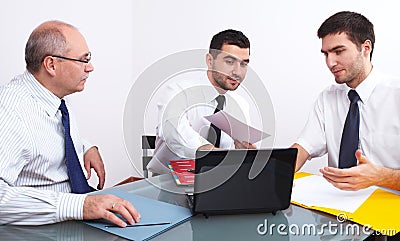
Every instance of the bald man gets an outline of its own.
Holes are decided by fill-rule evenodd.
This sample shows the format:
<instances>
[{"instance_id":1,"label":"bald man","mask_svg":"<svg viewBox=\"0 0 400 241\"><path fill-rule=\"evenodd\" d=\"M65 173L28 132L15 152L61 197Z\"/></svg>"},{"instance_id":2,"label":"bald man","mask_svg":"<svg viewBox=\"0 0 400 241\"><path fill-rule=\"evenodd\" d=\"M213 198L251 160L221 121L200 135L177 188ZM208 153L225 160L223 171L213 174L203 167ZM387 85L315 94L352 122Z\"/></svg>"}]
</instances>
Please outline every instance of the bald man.
<instances>
[{"instance_id":1,"label":"bald man","mask_svg":"<svg viewBox=\"0 0 400 241\"><path fill-rule=\"evenodd\" d=\"M127 201L112 195L87 196L87 192L91 191L86 179L90 178L92 168L100 179L97 188L102 189L105 181L105 172L102 159L97 148L84 141L80 136L72 113L63 99L66 96L83 90L89 74L95 69L90 62L91 54L84 37L74 26L60 21L48 21L38 26L31 34L25 48L26 71L0 88L0 224L31 225L47 224L69 220L86 220L104 218L122 227L128 224L114 214L119 213L130 225L140 220L139 212ZM77 176L80 181L75 181Z\"/></svg>"}]
</instances>

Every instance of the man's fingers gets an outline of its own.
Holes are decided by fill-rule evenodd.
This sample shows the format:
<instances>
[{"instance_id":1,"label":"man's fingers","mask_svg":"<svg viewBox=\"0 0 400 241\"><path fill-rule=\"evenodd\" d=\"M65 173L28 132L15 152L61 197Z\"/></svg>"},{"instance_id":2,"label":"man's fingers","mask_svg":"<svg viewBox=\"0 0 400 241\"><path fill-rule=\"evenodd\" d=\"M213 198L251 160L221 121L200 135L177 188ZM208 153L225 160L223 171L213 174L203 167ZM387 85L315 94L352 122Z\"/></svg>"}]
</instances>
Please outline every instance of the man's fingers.
<instances>
[{"instance_id":1,"label":"man's fingers","mask_svg":"<svg viewBox=\"0 0 400 241\"><path fill-rule=\"evenodd\" d=\"M253 144L249 143L245 141L241 142L237 140L234 140L235 148L238 149L256 149L256 146Z\"/></svg>"},{"instance_id":2,"label":"man's fingers","mask_svg":"<svg viewBox=\"0 0 400 241\"><path fill-rule=\"evenodd\" d=\"M126 227L127 224L122 220L116 216L113 212L107 211L106 210L105 216L103 218L121 227Z\"/></svg>"},{"instance_id":3,"label":"man's fingers","mask_svg":"<svg viewBox=\"0 0 400 241\"><path fill-rule=\"evenodd\" d=\"M88 162L84 162L84 167L87 172L87 180L89 180L91 176L91 170L90 163Z\"/></svg>"},{"instance_id":4,"label":"man's fingers","mask_svg":"<svg viewBox=\"0 0 400 241\"><path fill-rule=\"evenodd\" d=\"M235 140L234 139L234 144L236 149L241 149L241 143L239 141Z\"/></svg>"},{"instance_id":5,"label":"man's fingers","mask_svg":"<svg viewBox=\"0 0 400 241\"><path fill-rule=\"evenodd\" d=\"M361 187L355 182L354 177L350 176L337 176L323 173L323 177L330 183L337 188L342 190L349 191L355 191L361 189Z\"/></svg>"},{"instance_id":6,"label":"man's fingers","mask_svg":"<svg viewBox=\"0 0 400 241\"><path fill-rule=\"evenodd\" d=\"M130 204L130 208L129 206L127 209L132 217L133 217L135 222L139 222L141 217L140 213L138 212L134 206Z\"/></svg>"},{"instance_id":7,"label":"man's fingers","mask_svg":"<svg viewBox=\"0 0 400 241\"><path fill-rule=\"evenodd\" d=\"M126 224L125 219L129 224L133 224L140 221L140 215L133 205L128 201L113 195L108 194L106 195L100 195L92 196L90 195L85 198L83 213L83 219L88 220L103 218L121 227L126 227L127 223ZM116 216L117 213L121 215L122 219Z\"/></svg>"},{"instance_id":8,"label":"man's fingers","mask_svg":"<svg viewBox=\"0 0 400 241\"><path fill-rule=\"evenodd\" d=\"M121 200L121 202L112 204L112 208L111 211L119 213L124 219L128 221L129 224L133 224L140 221L140 216L138 212L133 206L131 203L125 200Z\"/></svg>"},{"instance_id":9,"label":"man's fingers","mask_svg":"<svg viewBox=\"0 0 400 241\"><path fill-rule=\"evenodd\" d=\"M368 159L367 160L366 156L364 156L361 150L357 150L355 154L357 159L359 162L359 164L366 164L370 163Z\"/></svg>"},{"instance_id":10,"label":"man's fingers","mask_svg":"<svg viewBox=\"0 0 400 241\"><path fill-rule=\"evenodd\" d=\"M324 176L323 176L327 181L335 187L342 190L346 190L346 183L340 183L333 180L328 177Z\"/></svg>"},{"instance_id":11,"label":"man's fingers","mask_svg":"<svg viewBox=\"0 0 400 241\"><path fill-rule=\"evenodd\" d=\"M96 172L99 179L99 183L97 187L99 189L103 189L105 181L105 173L98 173Z\"/></svg>"},{"instance_id":12,"label":"man's fingers","mask_svg":"<svg viewBox=\"0 0 400 241\"><path fill-rule=\"evenodd\" d=\"M257 148L255 144L253 144L246 142L247 144L247 148L250 149L256 149Z\"/></svg>"}]
</instances>

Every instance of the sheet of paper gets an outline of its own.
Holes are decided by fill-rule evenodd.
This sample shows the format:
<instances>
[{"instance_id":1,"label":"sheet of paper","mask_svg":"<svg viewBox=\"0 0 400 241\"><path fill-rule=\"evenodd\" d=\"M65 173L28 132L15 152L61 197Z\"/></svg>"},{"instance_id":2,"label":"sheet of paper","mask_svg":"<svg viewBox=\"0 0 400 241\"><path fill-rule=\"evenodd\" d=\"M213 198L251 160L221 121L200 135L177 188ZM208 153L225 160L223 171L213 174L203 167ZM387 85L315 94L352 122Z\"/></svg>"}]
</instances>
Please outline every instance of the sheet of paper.
<instances>
[{"instance_id":1,"label":"sheet of paper","mask_svg":"<svg viewBox=\"0 0 400 241\"><path fill-rule=\"evenodd\" d=\"M251 143L255 143L265 138L271 136L264 132L250 126L240 121L222 110L210 116L205 116L205 118L226 133L234 139L240 141L245 141Z\"/></svg>"},{"instance_id":2,"label":"sheet of paper","mask_svg":"<svg viewBox=\"0 0 400 241\"><path fill-rule=\"evenodd\" d=\"M362 204L378 187L371 187L357 191L344 191L337 188L328 182L321 176L313 175L297 179L294 182L295 184L293 188L291 197L292 201L305 205L309 207L323 207L335 209L352 213L356 211Z\"/></svg>"}]
</instances>

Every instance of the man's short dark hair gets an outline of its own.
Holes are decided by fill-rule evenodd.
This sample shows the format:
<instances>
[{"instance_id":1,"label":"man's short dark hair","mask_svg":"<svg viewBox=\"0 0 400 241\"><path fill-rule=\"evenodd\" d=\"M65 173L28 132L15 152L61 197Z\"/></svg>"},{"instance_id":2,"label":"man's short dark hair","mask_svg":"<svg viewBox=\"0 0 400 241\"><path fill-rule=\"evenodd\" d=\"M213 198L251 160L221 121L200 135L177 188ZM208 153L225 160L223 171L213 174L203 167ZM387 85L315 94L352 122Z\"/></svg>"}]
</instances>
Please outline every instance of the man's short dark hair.
<instances>
[{"instance_id":1,"label":"man's short dark hair","mask_svg":"<svg viewBox=\"0 0 400 241\"><path fill-rule=\"evenodd\" d=\"M248 38L240 31L229 29L218 33L215 35L213 37L210 44L209 52L215 59L218 54L222 48L223 44L233 45L237 46L241 48L249 48L250 50L250 42Z\"/></svg>"},{"instance_id":2,"label":"man's short dark hair","mask_svg":"<svg viewBox=\"0 0 400 241\"><path fill-rule=\"evenodd\" d=\"M366 40L370 40L372 45L370 56L372 59L372 55L375 41L374 27L372 23L364 16L358 13L347 11L343 11L335 14L330 17L324 21L318 30L317 34L319 38L323 38L328 35L335 34L346 33L350 41L352 41L357 47L361 48L361 46Z\"/></svg>"}]
</instances>

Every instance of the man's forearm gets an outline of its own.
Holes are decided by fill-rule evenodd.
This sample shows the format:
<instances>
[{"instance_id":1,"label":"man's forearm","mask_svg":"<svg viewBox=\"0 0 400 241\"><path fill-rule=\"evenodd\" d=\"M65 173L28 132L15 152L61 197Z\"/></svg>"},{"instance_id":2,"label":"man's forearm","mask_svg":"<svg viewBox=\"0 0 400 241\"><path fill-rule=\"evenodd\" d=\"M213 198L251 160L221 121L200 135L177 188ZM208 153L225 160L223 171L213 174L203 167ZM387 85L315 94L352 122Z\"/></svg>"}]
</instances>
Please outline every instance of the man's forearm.
<instances>
[{"instance_id":1,"label":"man's forearm","mask_svg":"<svg viewBox=\"0 0 400 241\"><path fill-rule=\"evenodd\" d=\"M296 162L296 166L295 170L296 172L300 170L301 168L305 163L309 157L310 156L308 152L300 145L296 143L292 145L291 148L297 148L298 150L298 152Z\"/></svg>"},{"instance_id":2,"label":"man's forearm","mask_svg":"<svg viewBox=\"0 0 400 241\"><path fill-rule=\"evenodd\" d=\"M382 167L381 176L381 177L378 182L377 185L395 190L400 190L400 170L393 169L385 167Z\"/></svg>"},{"instance_id":3,"label":"man's forearm","mask_svg":"<svg viewBox=\"0 0 400 241\"><path fill-rule=\"evenodd\" d=\"M55 192L48 190L40 190L29 187L12 187L0 180L0 224L29 225L37 225L48 224L68 220L77 219L79 220L83 218L82 210L84 200L87 195Z\"/></svg>"}]
</instances>

